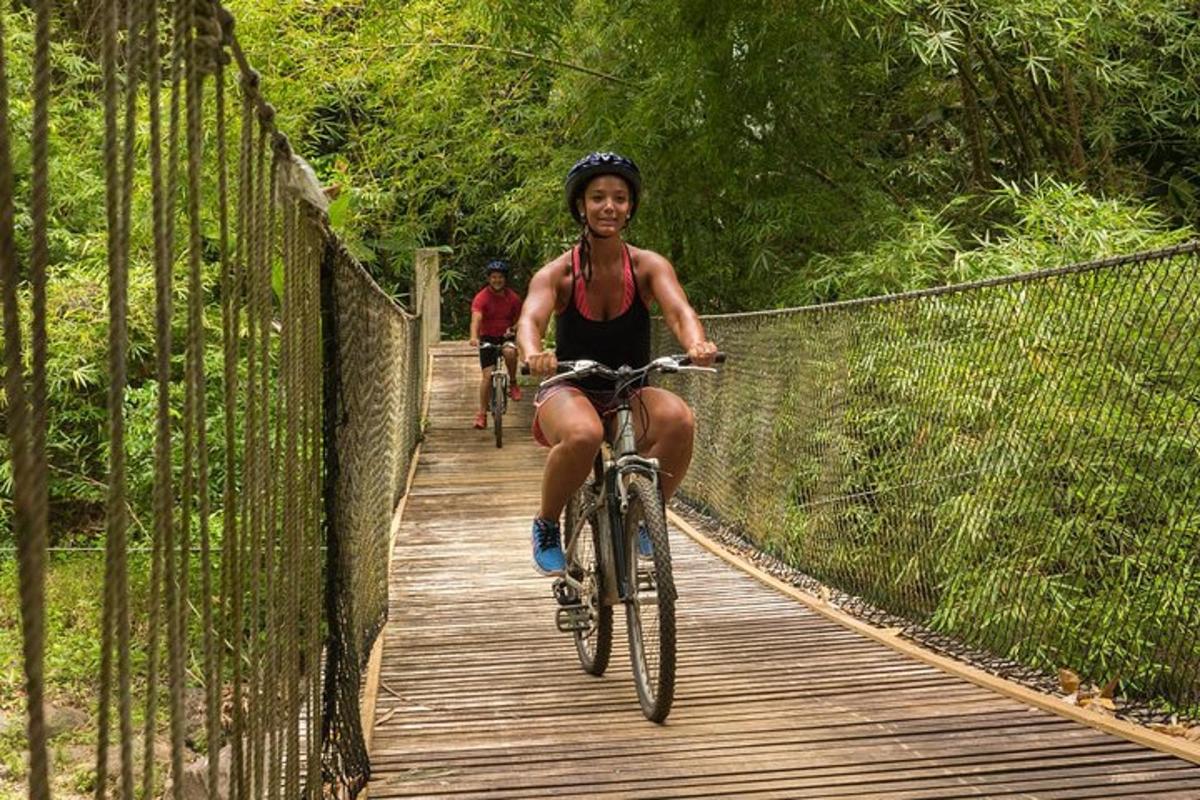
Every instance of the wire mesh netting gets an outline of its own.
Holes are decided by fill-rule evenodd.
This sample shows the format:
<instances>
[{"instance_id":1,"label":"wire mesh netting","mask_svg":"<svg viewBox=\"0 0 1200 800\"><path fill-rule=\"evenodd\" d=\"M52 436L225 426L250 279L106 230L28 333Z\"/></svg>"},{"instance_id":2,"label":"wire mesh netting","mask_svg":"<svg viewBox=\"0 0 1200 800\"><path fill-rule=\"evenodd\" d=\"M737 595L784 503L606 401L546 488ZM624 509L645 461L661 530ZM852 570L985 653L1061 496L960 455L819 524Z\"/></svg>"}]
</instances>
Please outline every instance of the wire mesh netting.
<instances>
[{"instance_id":1,"label":"wire mesh netting","mask_svg":"<svg viewBox=\"0 0 1200 800\"><path fill-rule=\"evenodd\" d=\"M354 788L367 776L368 765L358 711L360 680L371 648L386 618L388 597L388 549L392 512L402 494L420 432L425 362L421 319L404 311L382 290L336 240L329 241L326 253L326 481L330 580L327 610L331 625L327 656L331 673L325 689L326 753L336 766L335 774L355 777Z\"/></svg>"},{"instance_id":2,"label":"wire mesh netting","mask_svg":"<svg viewBox=\"0 0 1200 800\"><path fill-rule=\"evenodd\" d=\"M908 295L782 311L704 318L709 337L730 357L718 378L674 376L663 383L684 395L696 412L699 445L680 494L807 575L877 607L986 652L1042 670L1068 667L1101 684L1116 679L1129 699L1195 715L1200 701L1200 434L1200 288L1198 246L1192 246ZM673 349L670 334L659 324L656 353Z\"/></svg>"}]
</instances>

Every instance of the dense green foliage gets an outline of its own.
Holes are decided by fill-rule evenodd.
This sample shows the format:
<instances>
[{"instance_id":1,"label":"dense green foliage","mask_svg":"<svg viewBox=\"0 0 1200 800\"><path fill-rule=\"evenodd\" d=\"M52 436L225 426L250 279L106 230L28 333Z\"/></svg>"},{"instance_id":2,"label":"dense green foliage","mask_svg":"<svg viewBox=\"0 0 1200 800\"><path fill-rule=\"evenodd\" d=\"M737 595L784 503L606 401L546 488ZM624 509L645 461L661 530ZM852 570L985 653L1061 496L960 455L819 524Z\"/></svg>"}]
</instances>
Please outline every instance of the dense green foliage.
<instances>
[{"instance_id":1,"label":"dense green foliage","mask_svg":"<svg viewBox=\"0 0 1200 800\"><path fill-rule=\"evenodd\" d=\"M950 3L730 3L713 0L491 2L420 0L399 6L367 2L291 2L235 5L254 58L268 65L269 89L322 174L345 190L335 207L335 219L379 277L402 294L412 245L450 245L445 317L451 330L461 331L466 294L478 284L477 267L495 252L513 257L526 275L577 235L562 208L561 178L575 158L592 149L616 148L638 159L647 177L646 201L629 235L671 257L700 308L738 310L856 295L1027 268L1020 259L961 258L1035 214L1044 217L1030 246L1060 260L1110 253L1132 242L1103 236L1109 221L1089 214L1088 203L1119 210L1132 229L1148 230L1194 218L1200 108L1193 69L1198 43L1195 11L1170 0L1131 5L1020 1L992 7ZM885 280L843 279L841 263L858 250L857 264L903 262ZM1056 206L1029 196L1026 186L1051 180L1077 201ZM1140 207L1157 201L1166 219L1147 220ZM1062 250L1058 229L1065 226L1082 234Z\"/></svg>"},{"instance_id":2,"label":"dense green foliage","mask_svg":"<svg viewBox=\"0 0 1200 800\"><path fill-rule=\"evenodd\" d=\"M1105 17L1069 3L1016 2L997 7L849 2L823 6L676 0L663 3L544 0L534 3L421 0L404 4L285 1L234 4L242 39L299 150L341 191L330 213L353 250L402 301L407 294L414 245L448 245L444 318L451 331L461 331L479 265L490 255L505 254L518 264L517 283L576 236L562 207L560 177L579 154L598 147L626 151L643 165L648 189L630 237L670 256L702 310L739 310L914 288L1134 249L1162 239L1157 232L1195 214L1193 181L1198 142L1194 11L1160 0L1128 8L1114 3ZM75 8L61 12L54 104L50 389L56 529L64 533L95 527L103 500L106 312L99 77L90 17ZM148 506L153 397L153 314L145 172L136 189L131 328L130 447L136 509ZM15 129L29 130L29 19L17 13L7 26ZM28 196L28 135L14 137L19 196ZM25 246L29 209L19 207L18 229ZM207 373L220 376L213 351Z\"/></svg>"}]
</instances>

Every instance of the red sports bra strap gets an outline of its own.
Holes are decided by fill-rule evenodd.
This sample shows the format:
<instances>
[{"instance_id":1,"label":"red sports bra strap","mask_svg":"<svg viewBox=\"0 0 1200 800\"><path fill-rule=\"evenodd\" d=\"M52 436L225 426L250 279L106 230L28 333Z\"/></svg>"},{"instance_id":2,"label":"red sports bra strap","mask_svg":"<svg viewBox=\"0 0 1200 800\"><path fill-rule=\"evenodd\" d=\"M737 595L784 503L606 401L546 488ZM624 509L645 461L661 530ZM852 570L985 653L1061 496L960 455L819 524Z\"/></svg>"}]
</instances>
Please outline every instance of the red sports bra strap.
<instances>
[{"instance_id":1,"label":"red sports bra strap","mask_svg":"<svg viewBox=\"0 0 1200 800\"><path fill-rule=\"evenodd\" d=\"M587 282L582 279L580 259L580 249L577 244L572 250L572 300L580 314L589 320L600 321L591 312L587 295ZM622 251L623 271L623 296L620 310L616 316L623 314L628 310L637 296L637 289L633 271L631 254L627 245L623 245Z\"/></svg>"},{"instance_id":2,"label":"red sports bra strap","mask_svg":"<svg viewBox=\"0 0 1200 800\"><path fill-rule=\"evenodd\" d=\"M621 313L624 313L630 306L634 300L636 295L636 284L633 273L631 253L629 249L628 245L623 245L622 251L623 255L623 284L624 288Z\"/></svg>"},{"instance_id":3,"label":"red sports bra strap","mask_svg":"<svg viewBox=\"0 0 1200 800\"><path fill-rule=\"evenodd\" d=\"M593 319L587 299L587 282L582 279L580 259L580 249L577 244L572 251L572 292L573 300L577 309L585 318Z\"/></svg>"}]
</instances>

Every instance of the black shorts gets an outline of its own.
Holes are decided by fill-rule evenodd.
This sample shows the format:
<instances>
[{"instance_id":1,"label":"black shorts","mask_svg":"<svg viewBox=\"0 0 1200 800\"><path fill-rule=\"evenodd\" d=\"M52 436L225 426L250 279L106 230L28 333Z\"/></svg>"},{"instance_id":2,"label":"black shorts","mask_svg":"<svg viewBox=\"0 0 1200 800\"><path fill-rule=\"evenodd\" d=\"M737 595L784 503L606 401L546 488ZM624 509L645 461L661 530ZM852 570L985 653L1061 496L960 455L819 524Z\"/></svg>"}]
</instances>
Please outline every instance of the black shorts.
<instances>
[{"instance_id":1,"label":"black shorts","mask_svg":"<svg viewBox=\"0 0 1200 800\"><path fill-rule=\"evenodd\" d=\"M501 353L497 350L492 348L479 349L479 355L480 365L482 369L486 369L495 367ZM489 343L495 345L501 345L507 341L514 341L515 337L509 336L479 336L480 343Z\"/></svg>"}]
</instances>

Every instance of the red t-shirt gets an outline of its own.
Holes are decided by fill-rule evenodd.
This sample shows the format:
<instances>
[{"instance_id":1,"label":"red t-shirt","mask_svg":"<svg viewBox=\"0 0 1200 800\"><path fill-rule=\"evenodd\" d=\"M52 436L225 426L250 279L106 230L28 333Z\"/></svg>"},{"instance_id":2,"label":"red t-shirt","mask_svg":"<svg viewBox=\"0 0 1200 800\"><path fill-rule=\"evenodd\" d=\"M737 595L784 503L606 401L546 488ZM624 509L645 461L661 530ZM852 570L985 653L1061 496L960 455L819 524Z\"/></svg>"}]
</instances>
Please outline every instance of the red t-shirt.
<instances>
[{"instance_id":1,"label":"red t-shirt","mask_svg":"<svg viewBox=\"0 0 1200 800\"><path fill-rule=\"evenodd\" d=\"M475 295L471 305L472 312L480 313L482 317L479 332L480 336L502 337L508 329L516 324L522 307L522 300L516 292L507 287L499 293L486 286Z\"/></svg>"}]
</instances>

